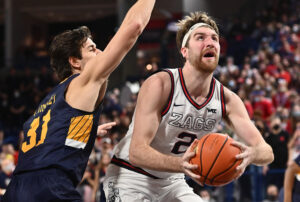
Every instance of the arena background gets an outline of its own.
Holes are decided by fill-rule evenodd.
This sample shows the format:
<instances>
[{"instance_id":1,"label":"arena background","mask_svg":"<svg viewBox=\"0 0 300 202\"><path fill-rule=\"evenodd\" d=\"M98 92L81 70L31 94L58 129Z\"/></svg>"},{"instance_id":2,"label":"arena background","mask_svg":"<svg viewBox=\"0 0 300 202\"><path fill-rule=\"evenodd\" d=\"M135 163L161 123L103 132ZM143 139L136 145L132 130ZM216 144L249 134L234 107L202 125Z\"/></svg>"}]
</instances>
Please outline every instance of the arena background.
<instances>
[{"instance_id":1,"label":"arena background","mask_svg":"<svg viewBox=\"0 0 300 202\"><path fill-rule=\"evenodd\" d=\"M217 21L220 31L221 55L219 65L215 72L215 77L241 97L251 118L274 151L275 161L268 167L249 166L245 174L238 180L222 188L200 187L187 179L199 194L203 195L204 189L211 196L210 201L251 201L258 202L267 199L280 199L279 192L283 185L283 178L286 167L293 157L300 153L300 105L299 101L300 67L300 2L296 0L230 0L226 1L210 0L157 0L153 15L146 29L134 47L111 77L109 83L109 90L105 99L103 114L98 123L117 121L118 125L104 137L97 139L83 182L78 188L82 194L85 201L103 201L101 186L107 162L104 157L125 134L130 122L139 88L143 81L153 72L162 68L175 68L183 65L175 43L176 29L175 22L191 11L205 11ZM127 10L136 1L132 0L12 0L0 0L0 141L1 145L0 162L0 189L5 189L9 181L14 166L17 162L18 149L23 137L22 124L34 111L40 101L58 81L49 65L48 49L50 41L57 33L86 24L91 30L95 41L99 48L103 49L117 29ZM218 128L218 132L227 133L235 137L223 122ZM272 129L279 122L280 130Z\"/></svg>"}]
</instances>

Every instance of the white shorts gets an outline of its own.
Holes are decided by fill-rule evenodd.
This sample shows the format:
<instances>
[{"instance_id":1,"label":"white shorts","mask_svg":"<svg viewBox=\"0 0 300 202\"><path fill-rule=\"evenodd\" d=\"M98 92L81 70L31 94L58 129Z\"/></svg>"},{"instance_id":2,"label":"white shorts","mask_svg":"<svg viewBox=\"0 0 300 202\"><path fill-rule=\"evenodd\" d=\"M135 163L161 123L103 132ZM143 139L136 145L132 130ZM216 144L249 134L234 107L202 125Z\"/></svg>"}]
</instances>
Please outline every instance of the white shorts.
<instances>
[{"instance_id":1,"label":"white shorts","mask_svg":"<svg viewBox=\"0 0 300 202\"><path fill-rule=\"evenodd\" d=\"M133 172L129 175L122 174L118 176L109 176L105 179L104 184L104 190L106 197L107 202L171 202L203 202L199 195L195 194L192 189L186 182L184 178L174 179L153 179L149 177L143 176L137 173Z\"/></svg>"}]
</instances>

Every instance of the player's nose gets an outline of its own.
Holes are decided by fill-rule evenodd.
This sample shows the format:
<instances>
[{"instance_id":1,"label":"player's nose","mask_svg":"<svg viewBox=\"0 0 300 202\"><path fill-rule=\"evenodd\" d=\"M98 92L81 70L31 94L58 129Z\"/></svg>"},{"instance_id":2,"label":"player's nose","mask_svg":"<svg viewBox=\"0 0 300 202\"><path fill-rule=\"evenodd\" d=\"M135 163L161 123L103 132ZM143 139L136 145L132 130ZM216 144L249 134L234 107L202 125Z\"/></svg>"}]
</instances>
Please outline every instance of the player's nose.
<instances>
[{"instance_id":1,"label":"player's nose","mask_svg":"<svg viewBox=\"0 0 300 202\"><path fill-rule=\"evenodd\" d=\"M205 46L208 47L212 48L215 47L215 41L209 37L205 40Z\"/></svg>"}]
</instances>

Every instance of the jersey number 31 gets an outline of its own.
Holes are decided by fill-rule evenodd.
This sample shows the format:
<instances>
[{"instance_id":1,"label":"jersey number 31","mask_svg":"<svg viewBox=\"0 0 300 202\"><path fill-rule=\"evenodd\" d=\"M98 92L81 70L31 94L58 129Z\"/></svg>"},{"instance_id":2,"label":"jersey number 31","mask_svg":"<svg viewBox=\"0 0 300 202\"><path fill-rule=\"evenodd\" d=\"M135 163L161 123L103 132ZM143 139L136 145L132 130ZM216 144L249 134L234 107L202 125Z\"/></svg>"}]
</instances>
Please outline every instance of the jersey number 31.
<instances>
[{"instance_id":1,"label":"jersey number 31","mask_svg":"<svg viewBox=\"0 0 300 202\"><path fill-rule=\"evenodd\" d=\"M21 148L24 153L25 153L30 150L34 147L44 143L48 129L48 123L50 120L50 114L51 110L48 110L47 114L44 116L43 117L43 121L41 133L40 138L40 139L37 143L37 135L36 131L40 124L40 117L35 118L32 122L30 126L30 128L27 133L27 137L30 137L29 141L29 145L25 140L23 143Z\"/></svg>"}]
</instances>

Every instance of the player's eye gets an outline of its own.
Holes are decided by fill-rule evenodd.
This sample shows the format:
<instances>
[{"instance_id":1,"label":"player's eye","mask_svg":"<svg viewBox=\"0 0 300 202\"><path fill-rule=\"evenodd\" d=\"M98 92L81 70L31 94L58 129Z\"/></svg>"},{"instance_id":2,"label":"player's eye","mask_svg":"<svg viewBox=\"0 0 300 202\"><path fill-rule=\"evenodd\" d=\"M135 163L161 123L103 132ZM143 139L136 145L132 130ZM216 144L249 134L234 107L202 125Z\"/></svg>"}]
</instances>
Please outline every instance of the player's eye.
<instances>
[{"instance_id":1,"label":"player's eye","mask_svg":"<svg viewBox=\"0 0 300 202\"><path fill-rule=\"evenodd\" d=\"M203 35L199 35L197 38L197 40L202 40L200 41L204 40L204 36Z\"/></svg>"},{"instance_id":2,"label":"player's eye","mask_svg":"<svg viewBox=\"0 0 300 202\"><path fill-rule=\"evenodd\" d=\"M212 39L217 42L218 42L218 37L214 36L213 35Z\"/></svg>"}]
</instances>

